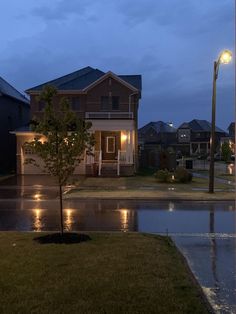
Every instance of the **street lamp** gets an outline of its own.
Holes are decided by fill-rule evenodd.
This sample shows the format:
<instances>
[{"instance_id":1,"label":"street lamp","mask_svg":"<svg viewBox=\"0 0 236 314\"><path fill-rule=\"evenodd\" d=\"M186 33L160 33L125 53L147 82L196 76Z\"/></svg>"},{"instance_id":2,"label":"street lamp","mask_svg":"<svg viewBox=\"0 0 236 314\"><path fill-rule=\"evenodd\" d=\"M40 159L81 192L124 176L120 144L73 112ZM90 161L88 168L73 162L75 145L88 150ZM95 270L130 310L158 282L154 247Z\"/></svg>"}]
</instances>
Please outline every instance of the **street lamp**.
<instances>
[{"instance_id":1,"label":"street lamp","mask_svg":"<svg viewBox=\"0 0 236 314\"><path fill-rule=\"evenodd\" d=\"M210 150L210 159L209 180L209 193L214 193L214 162L215 142L215 122L216 102L216 81L218 77L219 68L220 64L227 64L231 61L232 57L232 52L228 50L223 50L219 56L217 61L214 61L214 65L213 84L212 105L212 114L211 129Z\"/></svg>"}]
</instances>

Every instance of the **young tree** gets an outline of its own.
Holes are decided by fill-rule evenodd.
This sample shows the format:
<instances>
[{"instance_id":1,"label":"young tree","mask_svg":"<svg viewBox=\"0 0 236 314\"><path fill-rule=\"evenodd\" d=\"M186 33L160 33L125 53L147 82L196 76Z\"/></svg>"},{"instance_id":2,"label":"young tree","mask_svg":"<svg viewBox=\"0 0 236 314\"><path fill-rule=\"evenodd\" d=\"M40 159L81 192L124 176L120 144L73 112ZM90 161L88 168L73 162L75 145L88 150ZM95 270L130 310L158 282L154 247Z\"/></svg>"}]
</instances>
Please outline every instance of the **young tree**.
<instances>
[{"instance_id":1,"label":"young tree","mask_svg":"<svg viewBox=\"0 0 236 314\"><path fill-rule=\"evenodd\" d=\"M226 174L227 172L227 162L229 162L231 158L232 152L232 151L228 142L224 142L221 147L221 157L224 162L225 162L226 166Z\"/></svg>"},{"instance_id":2,"label":"young tree","mask_svg":"<svg viewBox=\"0 0 236 314\"><path fill-rule=\"evenodd\" d=\"M230 161L232 153L232 151L228 142L224 142L221 147L221 154L222 158L225 162L226 163Z\"/></svg>"},{"instance_id":3,"label":"young tree","mask_svg":"<svg viewBox=\"0 0 236 314\"><path fill-rule=\"evenodd\" d=\"M62 187L67 183L69 178L73 175L76 166L80 163L84 156L85 151L89 154L91 154L91 150L94 143L94 136L88 131L91 127L91 123L83 121L76 116L75 112L71 110L69 101L64 97L59 103L55 103L57 94L57 90L52 86L46 86L41 93L38 100L45 104L43 115L39 118L32 119L32 128L36 135L33 141L25 143L25 147L29 148L36 155L44 162L43 171L55 177L59 186L60 204L60 223L61 235L63 236L64 229L63 218L63 208ZM33 164L39 167L36 161L32 158L29 158L24 162Z\"/></svg>"}]
</instances>

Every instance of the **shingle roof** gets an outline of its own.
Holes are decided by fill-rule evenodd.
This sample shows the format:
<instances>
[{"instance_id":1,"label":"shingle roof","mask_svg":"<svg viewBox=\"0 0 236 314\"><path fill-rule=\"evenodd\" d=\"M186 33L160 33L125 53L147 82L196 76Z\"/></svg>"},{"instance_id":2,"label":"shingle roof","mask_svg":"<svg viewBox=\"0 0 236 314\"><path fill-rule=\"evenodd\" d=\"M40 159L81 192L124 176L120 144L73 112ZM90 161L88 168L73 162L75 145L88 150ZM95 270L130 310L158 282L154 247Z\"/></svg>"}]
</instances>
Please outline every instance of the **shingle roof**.
<instances>
[{"instance_id":1,"label":"shingle roof","mask_svg":"<svg viewBox=\"0 0 236 314\"><path fill-rule=\"evenodd\" d=\"M211 123L206 120L202 120L194 119L193 120L187 123L185 121L184 123L180 125L179 129L188 128L195 132L211 132ZM225 131L216 126L215 131L221 133L225 133Z\"/></svg>"},{"instance_id":2,"label":"shingle roof","mask_svg":"<svg viewBox=\"0 0 236 314\"><path fill-rule=\"evenodd\" d=\"M18 100L26 104L29 104L29 100L22 94L18 91L11 85L1 77L0 78L0 93L8 96Z\"/></svg>"},{"instance_id":3,"label":"shingle roof","mask_svg":"<svg viewBox=\"0 0 236 314\"><path fill-rule=\"evenodd\" d=\"M151 122L147 124L143 127L139 129L139 133L145 133L148 129L152 127L157 133L174 133L176 132L176 128L173 128L175 127L169 125L169 124L162 121L159 121L155 122Z\"/></svg>"},{"instance_id":4,"label":"shingle roof","mask_svg":"<svg viewBox=\"0 0 236 314\"><path fill-rule=\"evenodd\" d=\"M89 86L100 78L106 74L98 69L93 68L88 66L79 70L69 74L42 84L29 89L25 92L37 91L41 91L45 85L51 85L55 86L59 90L82 90ZM121 79L125 81L141 91L142 86L141 83L141 75L118 75Z\"/></svg>"}]
</instances>

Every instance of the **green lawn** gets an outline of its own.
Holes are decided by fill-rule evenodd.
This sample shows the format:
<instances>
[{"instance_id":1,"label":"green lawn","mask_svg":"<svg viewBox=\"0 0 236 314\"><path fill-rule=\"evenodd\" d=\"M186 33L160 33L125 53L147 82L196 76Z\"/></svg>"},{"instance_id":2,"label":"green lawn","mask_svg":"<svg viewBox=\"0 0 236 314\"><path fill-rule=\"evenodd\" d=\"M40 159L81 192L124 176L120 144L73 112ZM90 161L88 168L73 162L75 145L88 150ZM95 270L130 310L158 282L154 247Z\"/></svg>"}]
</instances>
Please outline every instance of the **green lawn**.
<instances>
[{"instance_id":1,"label":"green lawn","mask_svg":"<svg viewBox=\"0 0 236 314\"><path fill-rule=\"evenodd\" d=\"M41 245L31 240L37 235L33 233L21 233L1 232L0 237L0 268L1 272L0 281L0 313L18 314L33 313L139 313L192 313L208 313L200 295L199 290L194 284L178 252L168 238L134 233L90 233L91 240L78 244L53 244Z\"/></svg>"},{"instance_id":2,"label":"green lawn","mask_svg":"<svg viewBox=\"0 0 236 314\"><path fill-rule=\"evenodd\" d=\"M89 198L112 199L143 199L188 200L233 200L235 197L235 192L232 190L234 186L224 183L215 182L215 188L220 190L213 194L208 193L208 178L198 178L194 177L192 182L186 184L174 183L158 183L154 176L148 175L146 176L123 177L117 178L89 177L81 177L75 181L75 187L68 191L64 196L66 198L80 198L85 199Z\"/></svg>"}]
</instances>

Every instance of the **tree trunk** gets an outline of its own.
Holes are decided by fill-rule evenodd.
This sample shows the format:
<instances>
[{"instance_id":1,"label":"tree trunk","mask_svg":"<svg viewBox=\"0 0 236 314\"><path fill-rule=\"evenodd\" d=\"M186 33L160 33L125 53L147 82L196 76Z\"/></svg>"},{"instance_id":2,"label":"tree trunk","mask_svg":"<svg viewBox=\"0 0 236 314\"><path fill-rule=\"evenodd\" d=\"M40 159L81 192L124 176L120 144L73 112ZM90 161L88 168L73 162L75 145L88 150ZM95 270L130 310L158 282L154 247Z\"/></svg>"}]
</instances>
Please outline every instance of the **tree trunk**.
<instances>
[{"instance_id":1,"label":"tree trunk","mask_svg":"<svg viewBox=\"0 0 236 314\"><path fill-rule=\"evenodd\" d=\"M61 235L62 237L64 233L64 229L63 216L63 207L62 192L62 187L63 186L59 185L59 189L60 205L60 223Z\"/></svg>"}]
</instances>

